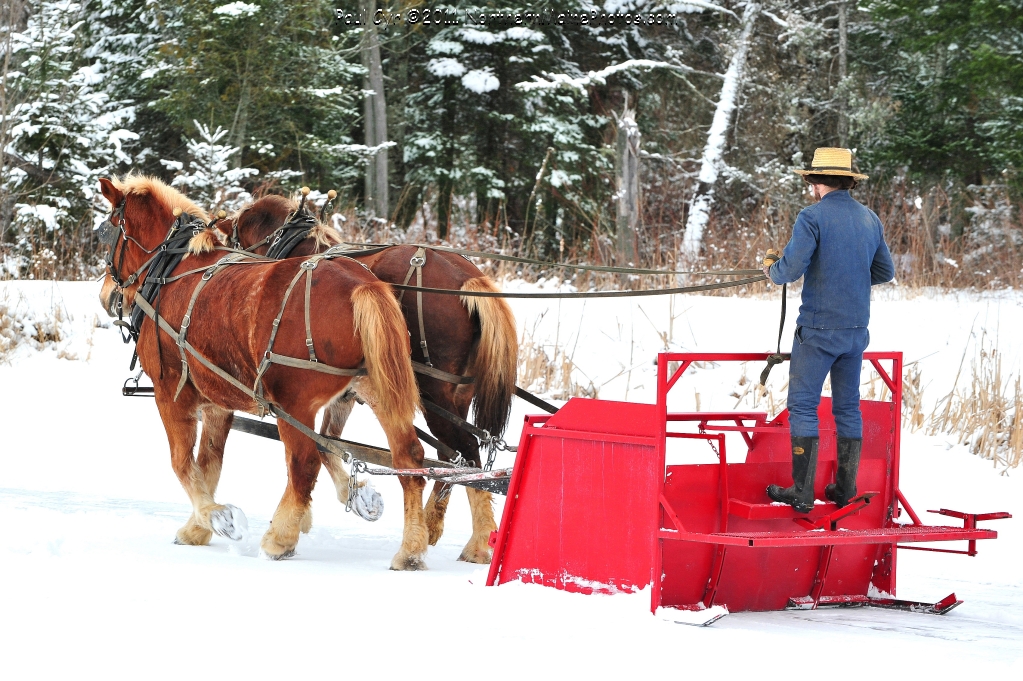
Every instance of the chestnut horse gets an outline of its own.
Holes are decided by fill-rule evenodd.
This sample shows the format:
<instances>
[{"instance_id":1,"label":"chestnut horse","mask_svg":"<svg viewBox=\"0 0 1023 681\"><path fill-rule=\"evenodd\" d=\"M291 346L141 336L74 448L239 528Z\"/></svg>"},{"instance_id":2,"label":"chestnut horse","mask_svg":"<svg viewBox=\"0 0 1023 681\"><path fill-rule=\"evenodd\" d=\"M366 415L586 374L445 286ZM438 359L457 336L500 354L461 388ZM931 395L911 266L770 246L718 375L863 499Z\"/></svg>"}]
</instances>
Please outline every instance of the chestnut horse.
<instances>
[{"instance_id":1,"label":"chestnut horse","mask_svg":"<svg viewBox=\"0 0 1023 681\"><path fill-rule=\"evenodd\" d=\"M506 302L499 298L422 294L421 306L413 290L398 295L412 341L412 359L458 376L473 376L473 382L458 384L418 372L416 376L421 396L447 411L466 419L472 403L475 425L498 437L505 431L515 387L518 351L514 317ZM463 257L448 252L425 249L421 283L411 276L410 262L420 250L415 246L395 245L365 255L354 251L350 256L366 265L381 280L390 283L469 291L498 291L490 279ZM217 227L234 241L233 245L266 255L274 235L298 209L296 202L271 194L252 203L230 219L217 222ZM467 487L472 519L473 533L458 559L478 563L490 563L489 535L495 528L491 493ZM482 464L476 438L431 411L423 412L428 426L437 438L477 467ZM431 546L441 538L449 498L446 485L437 482L426 505L426 522ZM331 228L317 222L286 257L308 257L341 241L340 235ZM330 404L324 419L324 433L338 437L354 405L354 395L344 394ZM347 491L347 474L340 466L324 460L338 489ZM439 451L441 459L450 460L449 454ZM423 340L429 345L424 353Z\"/></svg>"},{"instance_id":2,"label":"chestnut horse","mask_svg":"<svg viewBox=\"0 0 1023 681\"><path fill-rule=\"evenodd\" d=\"M120 181L100 180L102 194L114 206L108 274L118 285L105 285L101 298L108 311L114 307L110 297L121 291L147 314L138 326L137 351L142 368L153 379L156 402L167 433L173 469L192 503L192 515L175 537L178 544L206 545L214 533L236 540L243 536L244 515L237 508L214 501L226 435L235 411L258 413L267 406L290 417L303 428L312 429L317 411L344 392L353 390L372 406L386 434L395 468L421 468L424 453L411 422L419 403L404 321L391 289L358 263L344 258L318 261L245 259L241 264L221 264L213 232L196 222L188 253L159 291L157 302L142 303L137 278L152 266L151 256L170 240L176 208L201 220L204 213L177 191L155 179L135 175ZM311 530L311 494L322 461L314 442L290 421L278 419L279 434L285 448L289 482L260 545L264 555L278 560L293 555L300 533ZM424 478L402 476L405 516L402 544L391 564L391 569L423 569L428 537L422 512ZM198 460L193 455L200 410L205 418ZM313 350L321 370L304 369L311 364ZM158 329L151 315L158 315L168 325ZM268 363L272 352L284 362ZM353 378L363 364L366 375Z\"/></svg>"}]
</instances>

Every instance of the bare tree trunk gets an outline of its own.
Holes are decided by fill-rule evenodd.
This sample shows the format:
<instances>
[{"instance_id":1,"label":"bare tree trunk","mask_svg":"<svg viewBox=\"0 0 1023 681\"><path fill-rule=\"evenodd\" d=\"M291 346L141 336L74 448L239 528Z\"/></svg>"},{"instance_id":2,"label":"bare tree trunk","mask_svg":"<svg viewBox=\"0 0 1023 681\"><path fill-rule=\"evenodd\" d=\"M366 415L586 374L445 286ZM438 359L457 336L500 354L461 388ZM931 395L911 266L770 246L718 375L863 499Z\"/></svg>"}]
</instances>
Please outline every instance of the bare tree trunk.
<instances>
[{"instance_id":1,"label":"bare tree trunk","mask_svg":"<svg viewBox=\"0 0 1023 681\"><path fill-rule=\"evenodd\" d=\"M376 178L376 155L367 157L364 182L364 207L366 211L376 214L375 184ZM365 144L369 148L375 146L376 135L375 130L375 117L372 96L364 94L363 99L364 130ZM372 90L367 73L363 81L363 92Z\"/></svg>"},{"instance_id":2,"label":"bare tree trunk","mask_svg":"<svg viewBox=\"0 0 1023 681\"><path fill-rule=\"evenodd\" d=\"M247 132L247 118L250 99L250 89L248 81L248 68L242 78L240 90L239 100L232 125L232 130L230 136L238 150L235 155L234 162L234 168L242 168L243 154Z\"/></svg>"},{"instance_id":3,"label":"bare tree trunk","mask_svg":"<svg viewBox=\"0 0 1023 681\"><path fill-rule=\"evenodd\" d=\"M744 73L750 41L755 23L761 11L761 5L751 1L746 6L742 19L742 24L728 68L724 75L724 79L702 157L698 186L691 203L685 227L681 256L684 261L692 261L699 256L702 246L703 236L713 203L715 186L721 166L727 134L736 105L742 78Z\"/></svg>"},{"instance_id":4,"label":"bare tree trunk","mask_svg":"<svg viewBox=\"0 0 1023 681\"><path fill-rule=\"evenodd\" d=\"M5 151L10 141L10 126L8 116L14 104L11 100L11 91L8 86L8 78L11 68L12 46L12 37L14 32L23 29L26 16L24 3L19 0L0 0L0 49L2 53L0 61L0 242L11 222L11 202L6 189L6 179L9 173L8 165L15 165Z\"/></svg>"},{"instance_id":5,"label":"bare tree trunk","mask_svg":"<svg viewBox=\"0 0 1023 681\"><path fill-rule=\"evenodd\" d=\"M838 6L839 33L838 94L838 130L839 146L844 148L848 146L847 94L845 88L845 82L847 74L847 57L848 35L847 23L848 13L848 3L843 0Z\"/></svg>"},{"instance_id":6,"label":"bare tree trunk","mask_svg":"<svg viewBox=\"0 0 1023 681\"><path fill-rule=\"evenodd\" d=\"M618 266L634 265L637 260L636 245L639 217L639 160L640 134L635 119L635 112L628 107L628 99L626 99L625 111L618 121L617 144L617 240L619 260Z\"/></svg>"},{"instance_id":7,"label":"bare tree trunk","mask_svg":"<svg viewBox=\"0 0 1023 681\"><path fill-rule=\"evenodd\" d=\"M364 114L366 138L366 147L380 147L388 142L386 104L379 39L376 27L372 22L376 11L376 0L360 0L360 9L367 22L364 31L362 50L362 62L367 71L365 90L372 90L373 94L364 98ZM388 150L382 147L373 156L366 168L366 207L377 216L385 219L389 218L389 193Z\"/></svg>"}]
</instances>

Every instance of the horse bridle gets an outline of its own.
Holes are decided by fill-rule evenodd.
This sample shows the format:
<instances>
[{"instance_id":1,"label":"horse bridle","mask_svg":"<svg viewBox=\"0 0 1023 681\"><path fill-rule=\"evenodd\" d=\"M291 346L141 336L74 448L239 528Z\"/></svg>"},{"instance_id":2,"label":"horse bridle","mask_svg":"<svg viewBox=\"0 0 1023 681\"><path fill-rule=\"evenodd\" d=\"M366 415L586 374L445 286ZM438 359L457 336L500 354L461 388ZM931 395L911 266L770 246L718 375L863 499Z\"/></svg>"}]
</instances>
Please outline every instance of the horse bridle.
<instances>
[{"instance_id":1,"label":"horse bridle","mask_svg":"<svg viewBox=\"0 0 1023 681\"><path fill-rule=\"evenodd\" d=\"M276 259L282 259L288 256L293 249L308 236L310 231L316 224L315 217L311 215L301 208L288 215L283 225L263 239L243 249L241 245L238 229L239 217L233 219L230 241L233 248L253 253L259 248L265 245L270 245L265 257Z\"/></svg>"},{"instance_id":2,"label":"horse bridle","mask_svg":"<svg viewBox=\"0 0 1023 681\"><path fill-rule=\"evenodd\" d=\"M152 249L148 249L139 241L125 231L125 210L127 197L124 197L97 230L97 235L101 243L108 246L105 261L108 273L115 284L116 308L118 319L114 324L120 327L124 344L138 340L139 328L134 319L126 323L123 318L123 303L125 290L135 284L143 273L151 269L162 256L166 255L169 245L185 236L189 239L200 232L205 226L201 219L184 212L178 215L162 242ZM143 264L126 278L122 279L121 274L129 241L133 243L144 253L150 256ZM182 234L189 227L193 227L190 235ZM148 274L144 283L149 283ZM112 222L115 217L119 222ZM152 282L158 285L163 282Z\"/></svg>"}]
</instances>

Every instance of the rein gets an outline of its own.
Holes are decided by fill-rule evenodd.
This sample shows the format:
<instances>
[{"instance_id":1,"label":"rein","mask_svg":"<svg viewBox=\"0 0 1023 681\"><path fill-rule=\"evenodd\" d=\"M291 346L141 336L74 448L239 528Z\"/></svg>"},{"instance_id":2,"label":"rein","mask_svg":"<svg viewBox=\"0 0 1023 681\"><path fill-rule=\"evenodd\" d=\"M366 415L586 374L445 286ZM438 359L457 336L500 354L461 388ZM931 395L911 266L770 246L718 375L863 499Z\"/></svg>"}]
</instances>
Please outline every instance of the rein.
<instances>
[{"instance_id":1,"label":"rein","mask_svg":"<svg viewBox=\"0 0 1023 681\"><path fill-rule=\"evenodd\" d=\"M751 276L760 273L760 269L746 269L703 271L678 271L591 265L578 265L537 260L523 257L461 249L446 246L410 243L406 244L357 244L353 242L343 242L347 245L362 246L380 249L400 245L411 246L456 254L465 257L474 257L534 265L544 267L623 274L676 276L687 275Z\"/></svg>"},{"instance_id":2,"label":"rein","mask_svg":"<svg viewBox=\"0 0 1023 681\"><path fill-rule=\"evenodd\" d=\"M643 297L680 294L742 286L768 280L759 270L750 270L758 275L726 282L660 289L607 291L532 293L518 293L483 291L469 291L431 288L390 283L393 288L445 295L457 295L467 297L511 298L520 299L559 299L600 298Z\"/></svg>"}]
</instances>

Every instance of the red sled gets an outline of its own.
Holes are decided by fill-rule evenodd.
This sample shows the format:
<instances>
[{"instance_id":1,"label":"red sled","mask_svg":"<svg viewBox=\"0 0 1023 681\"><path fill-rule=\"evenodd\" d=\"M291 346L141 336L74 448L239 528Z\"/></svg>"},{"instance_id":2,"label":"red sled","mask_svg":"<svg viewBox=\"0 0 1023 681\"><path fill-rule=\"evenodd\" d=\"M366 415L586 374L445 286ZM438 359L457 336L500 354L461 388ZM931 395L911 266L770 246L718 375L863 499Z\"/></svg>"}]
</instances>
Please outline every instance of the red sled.
<instances>
[{"instance_id":1,"label":"red sled","mask_svg":"<svg viewBox=\"0 0 1023 681\"><path fill-rule=\"evenodd\" d=\"M667 412L667 394L695 362L762 362L768 354L661 353L658 357L657 405L573 398L554 415L526 417L500 527L491 540L495 550L487 585L518 581L584 593L628 593L651 587L651 609L704 610L723 605L729 612L867 605L943 614L960 604L953 594L933 604L896 599L897 551L904 548L976 555L976 540L997 538L996 531L976 526L978 521L1012 517L1007 513L969 514L944 509L935 512L963 520L963 527L923 524L899 489L902 353L871 353L864 355L891 391L891 401L861 401L864 429L858 489L864 491L843 510L818 500L813 512L802 516L787 506L771 503L764 492L767 485L791 479L791 460L787 410L769 421L765 412ZM833 480L837 463L835 429L829 398L821 398L820 439L815 498L824 499L824 486ZM718 463L666 465L668 442L675 439L707 441L716 451ZM747 450L744 463L727 463L725 433L740 433ZM918 543L968 541L966 551L917 546ZM899 522L903 510L910 522Z\"/></svg>"}]
</instances>

